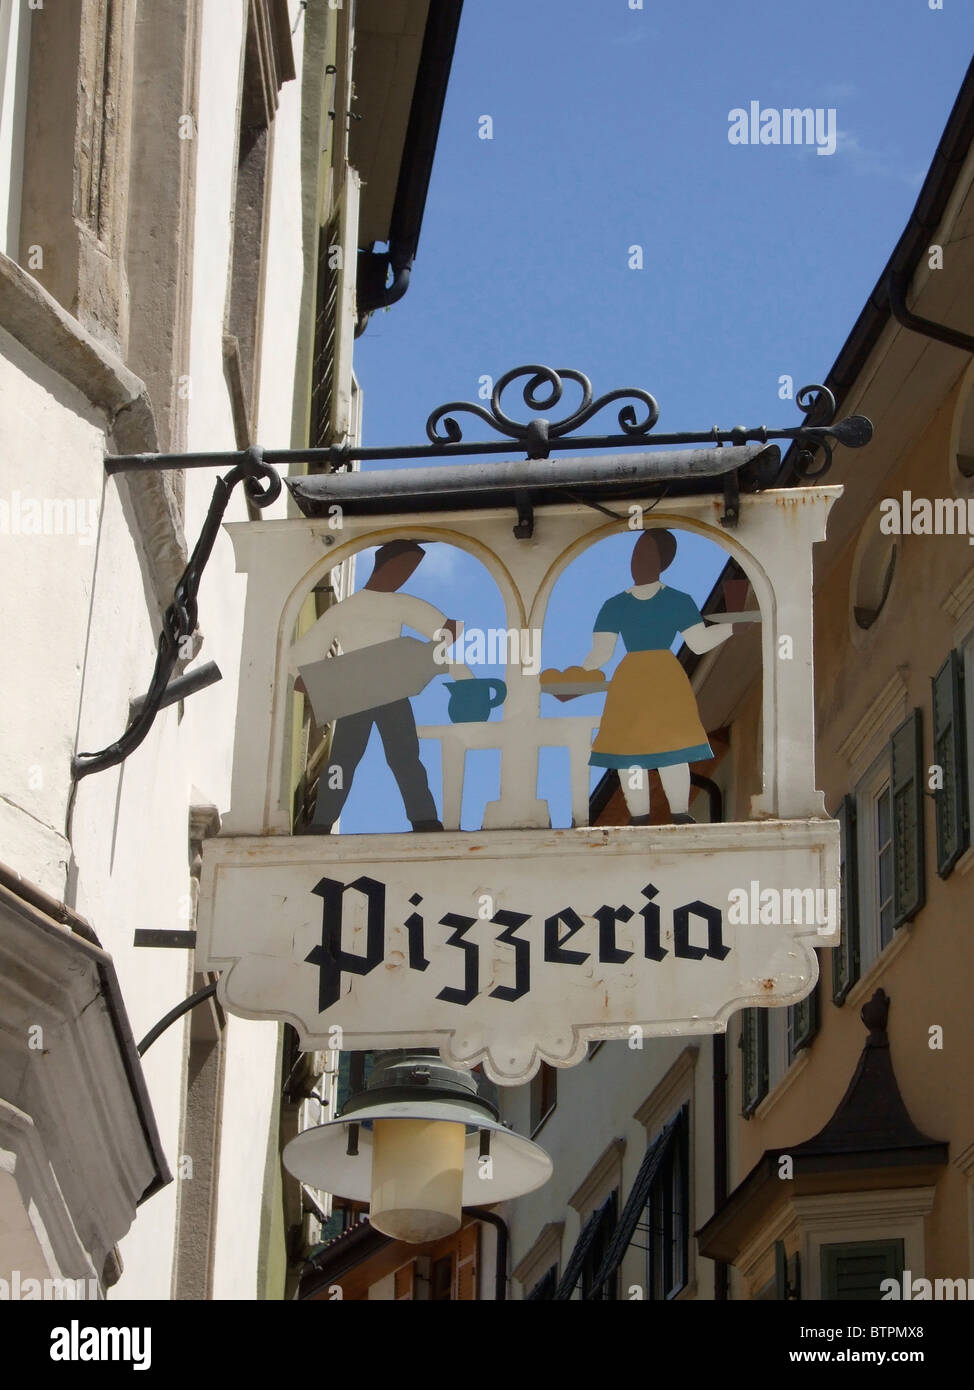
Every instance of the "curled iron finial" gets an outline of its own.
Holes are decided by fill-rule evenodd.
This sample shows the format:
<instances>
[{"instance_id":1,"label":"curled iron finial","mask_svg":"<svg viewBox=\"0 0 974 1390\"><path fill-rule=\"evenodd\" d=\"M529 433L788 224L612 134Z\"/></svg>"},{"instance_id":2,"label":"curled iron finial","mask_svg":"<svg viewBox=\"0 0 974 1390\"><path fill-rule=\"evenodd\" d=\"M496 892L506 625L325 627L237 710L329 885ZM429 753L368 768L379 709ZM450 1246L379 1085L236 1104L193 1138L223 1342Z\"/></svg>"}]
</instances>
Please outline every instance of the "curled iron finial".
<instances>
[{"instance_id":1,"label":"curled iron finial","mask_svg":"<svg viewBox=\"0 0 974 1390\"><path fill-rule=\"evenodd\" d=\"M804 481L820 480L831 468L833 443L837 442L851 448L859 448L869 443L873 434L872 422L865 416L852 416L833 424L837 403L833 393L823 385L813 384L801 387L794 398L800 411L815 422L791 432L799 447L795 468L796 475ZM825 457L818 468L813 467L815 455L820 448Z\"/></svg>"},{"instance_id":2,"label":"curled iron finial","mask_svg":"<svg viewBox=\"0 0 974 1390\"><path fill-rule=\"evenodd\" d=\"M426 434L433 445L459 444L464 436L453 412L473 414L499 433L525 444L532 458L547 457L551 441L568 435L613 401L626 401L616 416L622 436L635 440L649 433L658 421L660 408L652 394L638 388L622 388L594 400L591 384L585 375L573 369L553 369L536 363L512 369L499 378L493 388L489 410L471 402L451 402L439 407L430 414L426 424ZM562 398L565 380L574 381L582 390L582 400L568 416L553 423L543 417L536 417L524 423L513 420L502 408L501 401L505 391L515 380L526 376L528 380L522 388L522 399L530 411L546 411L558 405ZM638 418L636 402L645 407L645 419Z\"/></svg>"}]
</instances>

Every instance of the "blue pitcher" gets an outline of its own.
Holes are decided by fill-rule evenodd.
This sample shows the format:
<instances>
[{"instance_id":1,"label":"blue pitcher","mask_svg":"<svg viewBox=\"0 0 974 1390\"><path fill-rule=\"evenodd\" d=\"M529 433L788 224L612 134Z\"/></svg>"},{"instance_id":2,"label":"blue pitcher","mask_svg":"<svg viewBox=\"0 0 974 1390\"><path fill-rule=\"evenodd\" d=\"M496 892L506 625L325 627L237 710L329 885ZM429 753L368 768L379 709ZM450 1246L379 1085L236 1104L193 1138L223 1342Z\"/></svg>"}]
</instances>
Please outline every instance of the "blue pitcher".
<instances>
[{"instance_id":1,"label":"blue pitcher","mask_svg":"<svg viewBox=\"0 0 974 1390\"><path fill-rule=\"evenodd\" d=\"M505 681L495 678L473 678L445 684L450 693L448 711L451 723L486 722L489 718L491 710L501 705L507 697L507 687Z\"/></svg>"}]
</instances>

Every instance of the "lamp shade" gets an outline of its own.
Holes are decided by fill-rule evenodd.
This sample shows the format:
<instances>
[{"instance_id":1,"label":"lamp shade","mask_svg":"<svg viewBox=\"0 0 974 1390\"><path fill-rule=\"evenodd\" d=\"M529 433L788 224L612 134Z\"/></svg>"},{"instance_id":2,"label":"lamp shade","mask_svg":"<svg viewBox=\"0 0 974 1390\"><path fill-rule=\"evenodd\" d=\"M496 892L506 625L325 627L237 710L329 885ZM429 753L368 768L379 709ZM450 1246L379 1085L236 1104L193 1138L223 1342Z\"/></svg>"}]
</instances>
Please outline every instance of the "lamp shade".
<instances>
[{"instance_id":1,"label":"lamp shade","mask_svg":"<svg viewBox=\"0 0 974 1390\"><path fill-rule=\"evenodd\" d=\"M523 1195L545 1184L554 1169L549 1155L535 1143L513 1133L481 1111L450 1101L413 1102L404 1100L367 1106L342 1118L306 1130L288 1143L282 1152L286 1170L309 1186L350 1200L371 1201L373 1159L375 1144L374 1121L397 1123L420 1120L476 1126L472 1133L465 1133L462 1155L461 1206L488 1205ZM480 1162L480 1131L490 1132L490 1165ZM360 1124L356 1154L347 1154L349 1125Z\"/></svg>"},{"instance_id":2,"label":"lamp shade","mask_svg":"<svg viewBox=\"0 0 974 1390\"><path fill-rule=\"evenodd\" d=\"M369 1220L373 1227L396 1239L417 1243L444 1238L460 1228L461 1220L465 1127L459 1123L416 1119L408 1120L378 1119L373 1124L373 1146L371 1192Z\"/></svg>"},{"instance_id":3,"label":"lamp shade","mask_svg":"<svg viewBox=\"0 0 974 1390\"><path fill-rule=\"evenodd\" d=\"M348 1098L340 1118L306 1130L288 1143L282 1155L286 1170L309 1186L346 1199L370 1202L370 1224L394 1238L417 1244L441 1238L460 1228L463 1207L490 1205L530 1192L549 1180L553 1166L547 1152L498 1123L496 1109L479 1091L472 1073L449 1066L436 1054L392 1050L376 1057L367 1089Z\"/></svg>"}]
</instances>

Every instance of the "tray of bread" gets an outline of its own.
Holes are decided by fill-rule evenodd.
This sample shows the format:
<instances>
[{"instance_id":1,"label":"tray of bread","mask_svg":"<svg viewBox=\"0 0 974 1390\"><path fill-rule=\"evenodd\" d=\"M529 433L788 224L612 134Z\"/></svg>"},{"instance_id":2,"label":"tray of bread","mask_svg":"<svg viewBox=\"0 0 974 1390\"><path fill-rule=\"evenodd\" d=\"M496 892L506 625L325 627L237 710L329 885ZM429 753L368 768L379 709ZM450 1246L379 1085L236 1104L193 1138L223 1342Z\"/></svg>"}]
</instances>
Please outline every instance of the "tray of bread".
<instances>
[{"instance_id":1,"label":"tray of bread","mask_svg":"<svg viewBox=\"0 0 974 1390\"><path fill-rule=\"evenodd\" d=\"M605 692L610 684L601 670L590 671L580 666L571 666L562 670L551 668L541 671L540 680L542 693L552 694L557 698L563 700L591 693Z\"/></svg>"}]
</instances>

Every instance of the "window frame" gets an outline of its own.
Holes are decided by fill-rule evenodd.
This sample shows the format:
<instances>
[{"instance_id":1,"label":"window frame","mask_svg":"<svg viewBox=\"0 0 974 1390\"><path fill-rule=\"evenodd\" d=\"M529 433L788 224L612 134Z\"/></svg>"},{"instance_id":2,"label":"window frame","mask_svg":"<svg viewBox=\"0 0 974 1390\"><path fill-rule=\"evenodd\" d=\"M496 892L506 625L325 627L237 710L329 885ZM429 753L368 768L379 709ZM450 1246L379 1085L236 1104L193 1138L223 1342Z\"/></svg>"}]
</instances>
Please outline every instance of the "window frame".
<instances>
[{"instance_id":1,"label":"window frame","mask_svg":"<svg viewBox=\"0 0 974 1390\"><path fill-rule=\"evenodd\" d=\"M746 1119L751 1117L769 1092L770 1064L770 1027L767 1009L753 1006L741 1011L739 1047L741 1052L741 1116ZM749 1031L752 1025L754 1029L753 1038L757 1048L756 1070L757 1074L755 1095L749 1097L746 1092L748 1073L748 1053L752 1036Z\"/></svg>"},{"instance_id":2,"label":"window frame","mask_svg":"<svg viewBox=\"0 0 974 1390\"><path fill-rule=\"evenodd\" d=\"M541 1129L557 1107L557 1069L543 1061L529 1083L529 1137L533 1138ZM536 1102L536 1091L541 1093Z\"/></svg>"},{"instance_id":3,"label":"window frame","mask_svg":"<svg viewBox=\"0 0 974 1390\"><path fill-rule=\"evenodd\" d=\"M652 1182L644 1211L647 1238L646 1259L646 1291L648 1301L674 1301L689 1286L691 1265L690 1234L690 1210L692 1175L690 1162L689 1101L685 1101L676 1113L678 1123L659 1172ZM663 1200L663 1250L658 1253L654 1243L654 1210L658 1193ZM661 1264L663 1273L673 1274L677 1262L680 1266L678 1279L663 1288L659 1281L661 1271L656 1265ZM682 1190L676 1203L673 1199L675 1176ZM675 1234L675 1215L679 1222L679 1231ZM673 1249L677 1249L677 1260L673 1260Z\"/></svg>"},{"instance_id":4,"label":"window frame","mask_svg":"<svg viewBox=\"0 0 974 1390\"><path fill-rule=\"evenodd\" d=\"M837 816L843 828L842 860L843 870L843 944L835 950L832 969L833 1002L840 1006L858 981L869 973L886 950L891 947L900 928L917 917L925 905L925 779L922 709L917 706L892 730L883 747L843 801ZM879 805L887 790L890 797L890 820L892 856L892 922L885 938L880 918ZM912 886L904 886L905 867L912 858L914 871ZM900 813L905 804L914 818L899 827ZM837 967L841 959L848 961L845 979L840 977Z\"/></svg>"},{"instance_id":5,"label":"window frame","mask_svg":"<svg viewBox=\"0 0 974 1390\"><path fill-rule=\"evenodd\" d=\"M879 917L879 860L878 817L880 801L884 795L890 795L890 812L892 816L892 784L888 743L858 783L855 791L856 805L856 828L855 851L857 864L858 910L858 976L865 975L889 942L883 942ZM892 927L889 941L896 931Z\"/></svg>"},{"instance_id":6,"label":"window frame","mask_svg":"<svg viewBox=\"0 0 974 1390\"><path fill-rule=\"evenodd\" d=\"M577 1285L582 1301L617 1301L619 1274L618 1270L604 1282L596 1294L591 1294L592 1285L605 1257L619 1218L620 1207L618 1187L614 1187L594 1211L603 1210L603 1216L585 1253Z\"/></svg>"},{"instance_id":7,"label":"window frame","mask_svg":"<svg viewBox=\"0 0 974 1390\"><path fill-rule=\"evenodd\" d=\"M881 1275L879 1283L888 1278L895 1278L901 1283L906 1264L906 1240L901 1236L892 1236L888 1238L823 1243L819 1248L819 1276L822 1301L881 1301L882 1295L877 1288L877 1299L843 1297L837 1291L837 1270L835 1266L841 1251L847 1254L864 1253L871 1250L877 1253L884 1248L891 1253L890 1268Z\"/></svg>"}]
</instances>

